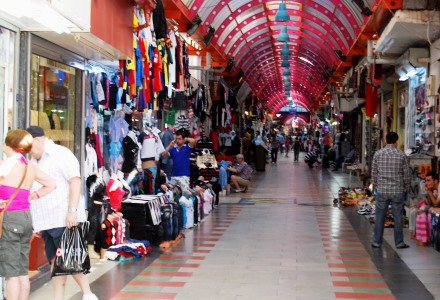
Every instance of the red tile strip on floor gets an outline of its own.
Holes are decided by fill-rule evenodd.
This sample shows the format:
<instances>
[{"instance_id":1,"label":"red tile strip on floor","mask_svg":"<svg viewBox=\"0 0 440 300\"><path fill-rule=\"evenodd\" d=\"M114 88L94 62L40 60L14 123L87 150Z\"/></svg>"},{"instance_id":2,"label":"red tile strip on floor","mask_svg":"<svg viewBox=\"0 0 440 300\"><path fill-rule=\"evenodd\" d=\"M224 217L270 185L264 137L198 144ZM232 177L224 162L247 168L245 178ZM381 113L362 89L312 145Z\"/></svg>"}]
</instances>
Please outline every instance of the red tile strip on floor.
<instances>
[{"instance_id":1,"label":"red tile strip on floor","mask_svg":"<svg viewBox=\"0 0 440 300\"><path fill-rule=\"evenodd\" d=\"M351 257L345 256L326 256L326 259L329 260L354 260L367 261L371 261L371 259L370 257L366 257L350 256Z\"/></svg>"},{"instance_id":2,"label":"red tile strip on floor","mask_svg":"<svg viewBox=\"0 0 440 300\"><path fill-rule=\"evenodd\" d=\"M337 281L333 281L333 285L335 286L348 287L370 288L388 288L387 284L383 282L363 282Z\"/></svg>"},{"instance_id":3,"label":"red tile strip on floor","mask_svg":"<svg viewBox=\"0 0 440 300\"><path fill-rule=\"evenodd\" d=\"M121 291L115 296L111 298L114 299L173 299L176 297L177 293L170 293L150 292L141 292L125 291Z\"/></svg>"},{"instance_id":4,"label":"red tile strip on floor","mask_svg":"<svg viewBox=\"0 0 440 300\"><path fill-rule=\"evenodd\" d=\"M366 273L360 272L330 272L331 276L346 277L357 277L376 278L382 278L381 274L379 273L370 273L364 272Z\"/></svg>"},{"instance_id":5,"label":"red tile strip on floor","mask_svg":"<svg viewBox=\"0 0 440 300\"><path fill-rule=\"evenodd\" d=\"M334 280L333 285L335 289L335 297L339 299L395 299L386 283L374 264L372 262L371 258L355 233L350 223L342 216L331 216L329 221L329 216L328 211L326 214L327 220L320 220L321 213L315 209L324 250L327 255L328 266L331 277L342 277L347 280ZM338 291L338 288L352 288L354 292ZM335 272L331 269L345 269L346 271ZM335 225L330 221L332 217L336 220ZM356 269L360 271L356 271L348 271L352 269ZM374 282L367 280L375 278Z\"/></svg>"},{"instance_id":6,"label":"red tile strip on floor","mask_svg":"<svg viewBox=\"0 0 440 300\"><path fill-rule=\"evenodd\" d=\"M336 292L335 294L336 298L347 299L378 299L395 300L395 297L391 294L364 293L348 292Z\"/></svg>"},{"instance_id":7,"label":"red tile strip on floor","mask_svg":"<svg viewBox=\"0 0 440 300\"><path fill-rule=\"evenodd\" d=\"M209 253L212 251L208 249L197 249L195 250L191 250L191 252L198 253ZM170 252L177 252L190 253L187 249L186 251L186 247L183 249L176 249L174 246L173 249L170 250Z\"/></svg>"},{"instance_id":8,"label":"red tile strip on floor","mask_svg":"<svg viewBox=\"0 0 440 300\"><path fill-rule=\"evenodd\" d=\"M360 269L371 269L376 270L376 266L373 264L344 264L332 263L328 263L329 268L342 268L349 269L353 268Z\"/></svg>"},{"instance_id":9,"label":"red tile strip on floor","mask_svg":"<svg viewBox=\"0 0 440 300\"><path fill-rule=\"evenodd\" d=\"M153 281L137 280L133 280L130 282L130 286L148 286L167 287L184 287L185 283L186 282L176 282L168 281L170 282Z\"/></svg>"},{"instance_id":10,"label":"red tile strip on floor","mask_svg":"<svg viewBox=\"0 0 440 300\"><path fill-rule=\"evenodd\" d=\"M146 271L142 271L139 275L144 276L160 276L179 277L188 277L192 276L192 272L182 272L160 271L152 271L144 270Z\"/></svg>"},{"instance_id":11,"label":"red tile strip on floor","mask_svg":"<svg viewBox=\"0 0 440 300\"><path fill-rule=\"evenodd\" d=\"M161 259L175 260L182 259L200 260L204 260L206 258L203 256L195 256L187 255L189 256L177 255L161 255L160 258Z\"/></svg>"},{"instance_id":12,"label":"red tile strip on floor","mask_svg":"<svg viewBox=\"0 0 440 300\"><path fill-rule=\"evenodd\" d=\"M151 263L150 267L161 268L173 268L177 269L184 268L192 268L197 269L201 264L189 263L185 261L192 260L204 261L205 257L200 255L192 255L195 253L208 253L212 250L206 249L200 249L197 247L215 247L215 243L205 243L208 242L217 242L241 211L242 207L236 207L232 212L229 206L226 211L228 211L228 217L222 216L220 210L216 210L199 226L194 228L193 235L180 240L169 249L162 254L159 258L160 261L155 261ZM164 271L150 270L149 267L137 275L143 277L137 277L128 283L127 288L134 287L184 288L186 282L174 281L168 281L173 277L191 277L194 272L170 271ZM126 291L122 290L111 299L175 299L177 293L138 291ZM168 278L170 279L152 280L147 279L150 277L159 277ZM202 231L210 231L206 233ZM175 261L182 261L181 263ZM178 253L178 255L173 254Z\"/></svg>"},{"instance_id":13,"label":"red tile strip on floor","mask_svg":"<svg viewBox=\"0 0 440 300\"><path fill-rule=\"evenodd\" d=\"M200 264L182 263L174 263L158 262L154 262L149 266L156 267L163 267L182 268L197 268L201 265Z\"/></svg>"}]
</instances>

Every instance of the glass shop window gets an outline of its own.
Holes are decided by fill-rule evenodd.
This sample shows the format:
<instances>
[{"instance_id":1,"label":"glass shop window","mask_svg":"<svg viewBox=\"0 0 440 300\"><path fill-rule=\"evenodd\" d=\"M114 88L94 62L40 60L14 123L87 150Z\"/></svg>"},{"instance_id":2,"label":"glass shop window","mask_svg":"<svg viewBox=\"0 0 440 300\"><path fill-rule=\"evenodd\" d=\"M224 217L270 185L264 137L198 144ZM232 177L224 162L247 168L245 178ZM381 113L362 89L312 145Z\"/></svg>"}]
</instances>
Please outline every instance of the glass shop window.
<instances>
[{"instance_id":1,"label":"glass shop window","mask_svg":"<svg viewBox=\"0 0 440 300\"><path fill-rule=\"evenodd\" d=\"M16 33L12 31L0 26L0 141L3 141L6 134L14 125L14 105L15 95L14 91L15 61L15 43ZM1 154L3 151L3 146L1 142L0 149Z\"/></svg>"},{"instance_id":2,"label":"glass shop window","mask_svg":"<svg viewBox=\"0 0 440 300\"><path fill-rule=\"evenodd\" d=\"M75 84L75 68L37 55L32 55L31 94L31 117L30 124L42 127L45 131L46 135L56 143L67 147L73 151L74 149L74 139L75 93L76 89Z\"/></svg>"}]
</instances>

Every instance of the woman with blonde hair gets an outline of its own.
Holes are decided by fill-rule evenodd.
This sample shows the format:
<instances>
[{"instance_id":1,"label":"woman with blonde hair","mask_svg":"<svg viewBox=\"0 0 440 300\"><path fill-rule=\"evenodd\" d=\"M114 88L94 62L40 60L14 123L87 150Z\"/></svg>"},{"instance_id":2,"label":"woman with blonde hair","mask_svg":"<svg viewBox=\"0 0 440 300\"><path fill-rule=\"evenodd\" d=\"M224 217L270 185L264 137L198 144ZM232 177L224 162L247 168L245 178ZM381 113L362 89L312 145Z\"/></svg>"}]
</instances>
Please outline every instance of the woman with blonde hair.
<instances>
[{"instance_id":1,"label":"woman with blonde hair","mask_svg":"<svg viewBox=\"0 0 440 300\"><path fill-rule=\"evenodd\" d=\"M0 277L6 277L6 297L8 300L23 299L28 299L30 292L30 284L28 275L29 267L29 261L30 241L32 234L32 222L30 210L30 201L34 200L38 201L39 198L48 194L55 189L56 185L53 179L24 157L32 148L33 140L31 134L24 130L17 129L9 131L5 139L3 151L7 158L4 160L0 161L0 211L4 211L2 228L2 234L0 238ZM42 186L33 193L29 192L35 180Z\"/></svg>"}]
</instances>

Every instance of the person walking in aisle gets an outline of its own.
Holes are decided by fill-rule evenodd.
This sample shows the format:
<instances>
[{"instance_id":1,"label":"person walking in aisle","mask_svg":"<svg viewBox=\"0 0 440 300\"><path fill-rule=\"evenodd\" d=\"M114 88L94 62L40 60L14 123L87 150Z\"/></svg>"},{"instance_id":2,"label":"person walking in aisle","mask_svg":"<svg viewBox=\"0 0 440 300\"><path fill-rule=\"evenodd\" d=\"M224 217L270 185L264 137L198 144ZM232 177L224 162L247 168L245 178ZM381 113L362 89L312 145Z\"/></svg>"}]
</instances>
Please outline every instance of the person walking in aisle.
<instances>
[{"instance_id":1,"label":"person walking in aisle","mask_svg":"<svg viewBox=\"0 0 440 300\"><path fill-rule=\"evenodd\" d=\"M296 160L297 162L299 158L299 154L301 147L301 143L298 138L299 137L295 137L294 140L293 146L294 158L294 163Z\"/></svg>"},{"instance_id":2,"label":"person walking in aisle","mask_svg":"<svg viewBox=\"0 0 440 300\"><path fill-rule=\"evenodd\" d=\"M287 135L285 138L284 142L285 150L285 156L287 159L288 155L289 151L290 151L291 141L291 137Z\"/></svg>"},{"instance_id":3,"label":"person walking in aisle","mask_svg":"<svg viewBox=\"0 0 440 300\"><path fill-rule=\"evenodd\" d=\"M401 249L410 247L404 241L402 223L403 218L404 194L408 189L410 182L410 171L408 162L404 153L397 149L398 134L394 132L389 132L386 136L386 146L375 153L372 164L372 182L376 190L376 208L374 234L372 245L373 248L378 248L382 246L385 218L388 210L389 204L391 204L394 221L394 240L396 248Z\"/></svg>"},{"instance_id":4,"label":"person walking in aisle","mask_svg":"<svg viewBox=\"0 0 440 300\"><path fill-rule=\"evenodd\" d=\"M54 179L42 171L34 163L29 163L23 155L28 153L32 146L33 140L31 135L27 131L20 129L9 131L5 139L4 154L8 157L0 163L0 200L0 211L5 211L2 227L2 235L0 242L1 256L5 259L0 259L0 277L6 278L6 297L8 300L25 299L29 299L30 289L29 274L29 263L30 241L32 234L32 222L30 210L30 201L35 201L53 191L56 187ZM36 180L42 187L30 194L30 189Z\"/></svg>"},{"instance_id":5,"label":"person walking in aisle","mask_svg":"<svg viewBox=\"0 0 440 300\"><path fill-rule=\"evenodd\" d=\"M35 126L31 126L26 129L34 139L31 151L32 161L44 171L51 175L56 181L57 186L54 192L40 199L31 203L31 210L33 222L33 228L37 235L42 237L45 243L45 249L46 255L52 266L55 259L55 255L65 228L71 228L78 225L78 223L87 221L84 201L80 195L81 188L80 166L78 160L68 148L56 144L45 136L45 132L41 127ZM85 274L79 273L72 276L83 292L82 300L97 300L96 295L91 292L88 280ZM55 300L63 300L67 276L53 276L52 282ZM35 184L33 190L38 189Z\"/></svg>"},{"instance_id":6,"label":"person walking in aisle","mask_svg":"<svg viewBox=\"0 0 440 300\"><path fill-rule=\"evenodd\" d=\"M275 133L273 134L272 135L270 140L271 146L271 160L272 164L276 164L277 160L278 153L280 145L280 141Z\"/></svg>"}]
</instances>

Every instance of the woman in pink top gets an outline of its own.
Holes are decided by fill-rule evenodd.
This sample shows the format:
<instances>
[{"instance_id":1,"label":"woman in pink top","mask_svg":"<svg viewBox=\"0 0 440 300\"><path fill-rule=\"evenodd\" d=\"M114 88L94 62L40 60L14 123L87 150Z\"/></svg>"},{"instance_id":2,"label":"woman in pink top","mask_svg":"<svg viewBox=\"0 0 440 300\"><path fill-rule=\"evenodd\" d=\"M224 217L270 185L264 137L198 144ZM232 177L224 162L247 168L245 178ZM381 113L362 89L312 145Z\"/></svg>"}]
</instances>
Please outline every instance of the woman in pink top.
<instances>
[{"instance_id":1,"label":"woman in pink top","mask_svg":"<svg viewBox=\"0 0 440 300\"><path fill-rule=\"evenodd\" d=\"M12 196L19 185L24 175L23 183L14 198L7 207L4 215L3 224L3 233L0 239L0 277L6 277L6 297L8 300L21 299L28 299L30 292L30 286L28 274L29 269L28 265L29 263L30 239L32 235L32 223L30 211L30 200L35 200L50 193L56 187L55 182L52 178L43 172L35 165L27 160L23 155L28 153L32 146L33 138L27 131L18 129L9 131L6 137L3 151L8 158L0 162L0 210L4 210L8 199ZM41 184L41 188L30 194L30 190L34 180Z\"/></svg>"}]
</instances>

